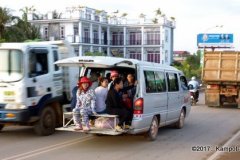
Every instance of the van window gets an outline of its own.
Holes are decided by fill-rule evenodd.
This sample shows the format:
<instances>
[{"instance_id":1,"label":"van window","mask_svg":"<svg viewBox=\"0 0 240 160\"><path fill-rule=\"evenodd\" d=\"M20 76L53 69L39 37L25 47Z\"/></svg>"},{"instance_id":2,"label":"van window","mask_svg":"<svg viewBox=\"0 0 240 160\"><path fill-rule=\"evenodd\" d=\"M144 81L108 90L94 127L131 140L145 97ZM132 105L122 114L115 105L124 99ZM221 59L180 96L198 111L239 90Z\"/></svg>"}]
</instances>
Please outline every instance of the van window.
<instances>
[{"instance_id":1,"label":"van window","mask_svg":"<svg viewBox=\"0 0 240 160\"><path fill-rule=\"evenodd\" d=\"M176 73L167 73L168 83L168 91L171 91L169 92L174 91L179 91L179 87L178 83L179 85L178 81L178 77Z\"/></svg>"},{"instance_id":2,"label":"van window","mask_svg":"<svg viewBox=\"0 0 240 160\"><path fill-rule=\"evenodd\" d=\"M165 76L164 72L158 72L160 71L156 72L155 71L155 76L156 84L157 92L165 92L166 90L166 85Z\"/></svg>"},{"instance_id":3,"label":"van window","mask_svg":"<svg viewBox=\"0 0 240 160\"><path fill-rule=\"evenodd\" d=\"M144 71L145 80L146 88L146 93L153 93L157 91L156 86L155 80L154 71Z\"/></svg>"},{"instance_id":4,"label":"van window","mask_svg":"<svg viewBox=\"0 0 240 160\"><path fill-rule=\"evenodd\" d=\"M184 76L180 76L181 89L182 88L184 90L188 90L188 87L186 78Z\"/></svg>"}]
</instances>

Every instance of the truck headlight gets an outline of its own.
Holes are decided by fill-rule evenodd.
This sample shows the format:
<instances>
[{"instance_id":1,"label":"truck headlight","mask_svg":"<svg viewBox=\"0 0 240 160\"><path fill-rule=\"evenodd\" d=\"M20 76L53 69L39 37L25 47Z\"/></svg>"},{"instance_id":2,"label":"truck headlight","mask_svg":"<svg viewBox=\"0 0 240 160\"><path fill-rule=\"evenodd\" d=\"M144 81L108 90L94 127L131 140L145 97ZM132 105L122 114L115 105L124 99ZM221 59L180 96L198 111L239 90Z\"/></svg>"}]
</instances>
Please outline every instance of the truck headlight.
<instances>
[{"instance_id":1,"label":"truck headlight","mask_svg":"<svg viewBox=\"0 0 240 160\"><path fill-rule=\"evenodd\" d=\"M12 103L14 104L9 103L7 105L6 103L5 109L14 109L12 110L17 109L25 109L28 107L22 104L16 104Z\"/></svg>"}]
</instances>

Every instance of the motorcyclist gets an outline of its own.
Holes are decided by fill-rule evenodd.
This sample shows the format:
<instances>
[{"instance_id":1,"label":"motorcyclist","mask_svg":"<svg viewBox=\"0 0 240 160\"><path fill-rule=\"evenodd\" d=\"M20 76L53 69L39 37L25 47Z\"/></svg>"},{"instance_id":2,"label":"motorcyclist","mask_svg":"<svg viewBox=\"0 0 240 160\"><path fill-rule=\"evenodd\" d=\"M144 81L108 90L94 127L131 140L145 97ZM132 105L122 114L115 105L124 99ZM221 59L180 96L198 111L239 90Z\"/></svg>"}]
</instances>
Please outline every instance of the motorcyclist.
<instances>
[{"instance_id":1,"label":"motorcyclist","mask_svg":"<svg viewBox=\"0 0 240 160\"><path fill-rule=\"evenodd\" d=\"M195 76L194 76L190 79L192 80L188 82L188 86L192 85L191 86L193 87L188 89L192 90L196 90L196 101L198 101L199 93L199 85L198 81L197 81Z\"/></svg>"}]
</instances>

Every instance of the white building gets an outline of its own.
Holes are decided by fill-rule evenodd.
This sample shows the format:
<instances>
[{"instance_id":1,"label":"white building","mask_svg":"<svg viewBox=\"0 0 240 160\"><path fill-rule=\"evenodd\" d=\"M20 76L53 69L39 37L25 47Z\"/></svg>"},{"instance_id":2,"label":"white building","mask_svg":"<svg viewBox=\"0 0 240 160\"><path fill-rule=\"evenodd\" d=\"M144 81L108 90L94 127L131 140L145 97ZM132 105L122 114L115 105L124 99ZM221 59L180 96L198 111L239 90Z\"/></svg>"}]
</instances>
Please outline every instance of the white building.
<instances>
[{"instance_id":1,"label":"white building","mask_svg":"<svg viewBox=\"0 0 240 160\"><path fill-rule=\"evenodd\" d=\"M155 62L163 64L171 64L173 55L173 30L175 27L175 21L170 21L164 16L158 17L158 23L153 23L153 20L148 20L143 17L138 20L129 20L124 17L113 16L109 17L106 12L86 7L80 7L76 8L68 8L65 14L59 14L55 12L50 12L44 15L29 14L28 17L29 22L40 27L40 32L43 40L67 40L74 46L75 54L81 56L88 52L99 52L103 53L107 56L118 56L137 59L145 61Z\"/></svg>"}]
</instances>

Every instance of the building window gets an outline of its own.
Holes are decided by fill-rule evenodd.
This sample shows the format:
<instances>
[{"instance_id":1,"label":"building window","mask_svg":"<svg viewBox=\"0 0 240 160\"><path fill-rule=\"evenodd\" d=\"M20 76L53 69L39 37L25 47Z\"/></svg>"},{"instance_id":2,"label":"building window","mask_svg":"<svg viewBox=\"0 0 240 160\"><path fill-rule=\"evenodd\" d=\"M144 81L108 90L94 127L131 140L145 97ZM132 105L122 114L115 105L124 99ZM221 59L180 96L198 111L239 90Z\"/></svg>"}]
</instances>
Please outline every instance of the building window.
<instances>
[{"instance_id":1,"label":"building window","mask_svg":"<svg viewBox=\"0 0 240 160\"><path fill-rule=\"evenodd\" d=\"M79 35L79 27L76 25L75 24L73 30L74 28L74 35Z\"/></svg>"},{"instance_id":2,"label":"building window","mask_svg":"<svg viewBox=\"0 0 240 160\"><path fill-rule=\"evenodd\" d=\"M158 52L148 52L147 55L147 61L150 62L160 63L160 53Z\"/></svg>"},{"instance_id":3,"label":"building window","mask_svg":"<svg viewBox=\"0 0 240 160\"><path fill-rule=\"evenodd\" d=\"M99 16L95 16L95 21L98 21L99 23L100 19Z\"/></svg>"},{"instance_id":4,"label":"building window","mask_svg":"<svg viewBox=\"0 0 240 160\"><path fill-rule=\"evenodd\" d=\"M129 45L141 45L141 38L142 40L141 32L130 32L130 37L129 38L130 40Z\"/></svg>"},{"instance_id":5,"label":"building window","mask_svg":"<svg viewBox=\"0 0 240 160\"><path fill-rule=\"evenodd\" d=\"M129 54L129 58L134 59L141 60L141 52L130 52Z\"/></svg>"},{"instance_id":6,"label":"building window","mask_svg":"<svg viewBox=\"0 0 240 160\"><path fill-rule=\"evenodd\" d=\"M60 28L60 39L64 39L65 37L65 28L66 27L62 26Z\"/></svg>"},{"instance_id":7,"label":"building window","mask_svg":"<svg viewBox=\"0 0 240 160\"><path fill-rule=\"evenodd\" d=\"M75 47L74 50L75 55L78 56L79 56L79 48L77 47Z\"/></svg>"},{"instance_id":8,"label":"building window","mask_svg":"<svg viewBox=\"0 0 240 160\"><path fill-rule=\"evenodd\" d=\"M85 28L84 31L84 37L82 37L83 39L83 43L90 43L90 33L88 28Z\"/></svg>"},{"instance_id":9,"label":"building window","mask_svg":"<svg viewBox=\"0 0 240 160\"><path fill-rule=\"evenodd\" d=\"M48 40L48 27L44 27L44 39L47 40Z\"/></svg>"},{"instance_id":10,"label":"building window","mask_svg":"<svg viewBox=\"0 0 240 160\"><path fill-rule=\"evenodd\" d=\"M160 32L158 31L150 31L146 32L146 38L147 36L145 43L145 44L150 45L160 45Z\"/></svg>"},{"instance_id":11,"label":"building window","mask_svg":"<svg viewBox=\"0 0 240 160\"><path fill-rule=\"evenodd\" d=\"M95 44L99 44L98 32L99 31L95 30L93 32L93 43Z\"/></svg>"}]
</instances>

